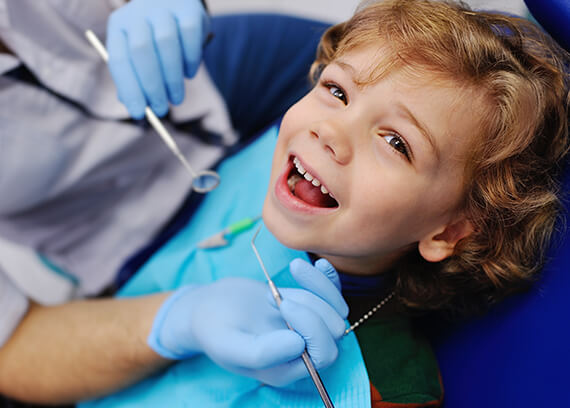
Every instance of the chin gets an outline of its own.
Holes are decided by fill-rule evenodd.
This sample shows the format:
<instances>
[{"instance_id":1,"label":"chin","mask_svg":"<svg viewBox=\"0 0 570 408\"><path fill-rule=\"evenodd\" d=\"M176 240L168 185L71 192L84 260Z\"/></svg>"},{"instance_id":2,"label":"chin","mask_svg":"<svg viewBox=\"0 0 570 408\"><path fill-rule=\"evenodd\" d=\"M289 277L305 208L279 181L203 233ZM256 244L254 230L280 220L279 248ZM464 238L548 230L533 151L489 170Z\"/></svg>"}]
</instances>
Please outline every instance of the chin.
<instances>
[{"instance_id":1,"label":"chin","mask_svg":"<svg viewBox=\"0 0 570 408\"><path fill-rule=\"evenodd\" d=\"M262 214L264 224L280 243L289 248L304 251L308 251L308 244L304 238L305 234L300 233L300 228L285 218L272 204L267 202L272 198L266 196Z\"/></svg>"}]
</instances>

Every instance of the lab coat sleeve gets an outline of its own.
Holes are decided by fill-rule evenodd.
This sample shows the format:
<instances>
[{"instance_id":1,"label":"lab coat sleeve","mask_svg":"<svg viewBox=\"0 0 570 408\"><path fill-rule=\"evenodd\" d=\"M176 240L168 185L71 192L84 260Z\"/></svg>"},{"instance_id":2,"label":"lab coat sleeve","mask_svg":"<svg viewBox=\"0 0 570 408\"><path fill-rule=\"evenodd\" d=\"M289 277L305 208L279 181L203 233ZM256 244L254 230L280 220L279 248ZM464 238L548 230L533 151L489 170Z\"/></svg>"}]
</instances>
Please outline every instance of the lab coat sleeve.
<instances>
[{"instance_id":1,"label":"lab coat sleeve","mask_svg":"<svg viewBox=\"0 0 570 408\"><path fill-rule=\"evenodd\" d=\"M10 337L24 316L27 310L29 304L28 300L24 294L18 290L1 268L0 269L0 311L2 311L0 317L0 348L4 345Z\"/></svg>"}]
</instances>

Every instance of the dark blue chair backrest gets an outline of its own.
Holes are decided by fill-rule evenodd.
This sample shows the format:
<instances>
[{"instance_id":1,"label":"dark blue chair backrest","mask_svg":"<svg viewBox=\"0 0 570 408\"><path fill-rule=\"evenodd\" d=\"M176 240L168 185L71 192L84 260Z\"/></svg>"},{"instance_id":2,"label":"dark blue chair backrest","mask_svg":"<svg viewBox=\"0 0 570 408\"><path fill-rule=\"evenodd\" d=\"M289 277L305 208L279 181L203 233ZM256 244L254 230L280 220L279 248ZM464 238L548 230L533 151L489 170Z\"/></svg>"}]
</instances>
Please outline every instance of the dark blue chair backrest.
<instances>
[{"instance_id":1,"label":"dark blue chair backrest","mask_svg":"<svg viewBox=\"0 0 570 408\"><path fill-rule=\"evenodd\" d=\"M526 5L537 22L562 46L570 52L570 0L525 0Z\"/></svg>"},{"instance_id":2,"label":"dark blue chair backrest","mask_svg":"<svg viewBox=\"0 0 570 408\"><path fill-rule=\"evenodd\" d=\"M432 339L440 365L445 391L445 408L570 407L570 376L568 372L570 365L570 249L570 232L566 231L559 234L556 247L550 253L550 260L544 270L542 279L530 292L506 300L483 318L469 321ZM570 177L566 177L565 192L570 191Z\"/></svg>"}]
</instances>

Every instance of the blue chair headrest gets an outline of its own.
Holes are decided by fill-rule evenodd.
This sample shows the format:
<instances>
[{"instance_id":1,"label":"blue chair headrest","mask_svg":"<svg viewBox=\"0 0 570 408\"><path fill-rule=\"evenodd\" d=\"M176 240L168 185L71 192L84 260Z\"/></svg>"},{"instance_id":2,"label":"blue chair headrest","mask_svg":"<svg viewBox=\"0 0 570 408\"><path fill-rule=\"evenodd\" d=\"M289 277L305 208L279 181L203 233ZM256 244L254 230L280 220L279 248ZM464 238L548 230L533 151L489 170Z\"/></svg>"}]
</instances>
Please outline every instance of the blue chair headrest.
<instances>
[{"instance_id":1,"label":"blue chair headrest","mask_svg":"<svg viewBox=\"0 0 570 408\"><path fill-rule=\"evenodd\" d=\"M524 0L528 8L532 15L543 28L547 32L563 47L570 52L570 0Z\"/></svg>"}]
</instances>

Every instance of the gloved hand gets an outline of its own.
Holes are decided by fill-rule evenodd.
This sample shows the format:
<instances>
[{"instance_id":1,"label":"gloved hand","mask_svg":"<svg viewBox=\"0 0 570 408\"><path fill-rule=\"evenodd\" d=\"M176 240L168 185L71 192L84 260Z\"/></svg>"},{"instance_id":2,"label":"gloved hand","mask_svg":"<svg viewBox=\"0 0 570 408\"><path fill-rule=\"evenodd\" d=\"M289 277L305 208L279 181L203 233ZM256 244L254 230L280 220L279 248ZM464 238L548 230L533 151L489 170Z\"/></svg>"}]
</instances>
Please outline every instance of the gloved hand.
<instances>
[{"instance_id":1,"label":"gloved hand","mask_svg":"<svg viewBox=\"0 0 570 408\"><path fill-rule=\"evenodd\" d=\"M254 378L270 385L283 386L309 375L300 357L306 347L317 369L330 365L338 355L336 341L343 335L348 308L338 289L326 275L330 274L334 277L337 273L327 261L319 260L315 267L301 260L294 260L291 265L291 272L303 289L280 289L284 299L280 310L276 308L266 283L243 278L225 278L208 285L198 286L188 286L178 290L166 300L157 315L148 342L155 351L166 358L183 359L198 353L204 353L217 364L231 371ZM287 328L284 318L296 330L292 331Z\"/></svg>"},{"instance_id":2,"label":"gloved hand","mask_svg":"<svg viewBox=\"0 0 570 408\"><path fill-rule=\"evenodd\" d=\"M168 112L168 101L174 104L180 104L184 98L184 76L191 77L195 75L202 57L202 46L209 29L209 19L200 0L131 0L130 2L113 12L108 22L106 46L109 54L109 69L117 87L119 100L124 103L132 117L139 119L144 116L144 110L147 105L160 117Z\"/></svg>"},{"instance_id":3,"label":"gloved hand","mask_svg":"<svg viewBox=\"0 0 570 408\"><path fill-rule=\"evenodd\" d=\"M340 279L334 267L325 259L318 259L314 266L302 259L296 259L291 262L290 267L291 274L303 289L279 288L283 300L280 307L281 315L298 334L303 337L307 351L316 368L321 369L331 365L336 359L338 355L338 349L336 343L344 334L346 327L344 320L348 315L348 307L340 292ZM233 371L246 376L256 378L267 384L275 386L285 386L293 382L308 376L308 372L299 354L297 358L272 367L252 369L234 367ZM267 296L275 307L274 299L269 292ZM315 301L315 296L319 297L321 301Z\"/></svg>"}]
</instances>

